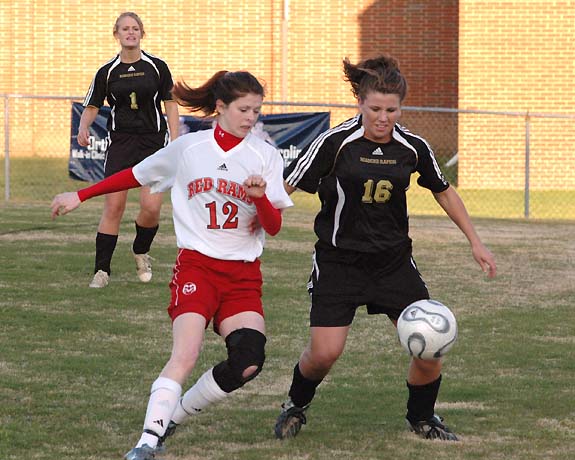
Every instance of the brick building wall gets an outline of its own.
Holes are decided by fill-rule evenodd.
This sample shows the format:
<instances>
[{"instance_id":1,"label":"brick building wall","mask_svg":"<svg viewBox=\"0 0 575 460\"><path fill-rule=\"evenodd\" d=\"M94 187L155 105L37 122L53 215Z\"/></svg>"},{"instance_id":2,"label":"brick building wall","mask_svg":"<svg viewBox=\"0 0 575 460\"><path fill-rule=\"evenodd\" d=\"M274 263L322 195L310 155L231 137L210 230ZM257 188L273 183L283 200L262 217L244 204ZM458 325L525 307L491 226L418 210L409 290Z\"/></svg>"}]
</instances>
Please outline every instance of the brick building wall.
<instances>
[{"instance_id":1,"label":"brick building wall","mask_svg":"<svg viewBox=\"0 0 575 460\"><path fill-rule=\"evenodd\" d=\"M531 0L460 0L459 55L459 107L467 109L575 114L575 1ZM520 189L524 187L525 165L525 118L489 115L467 115L459 117L459 186L465 188ZM562 120L531 118L530 162L531 170L530 185L532 189L575 188L575 155L571 154L575 139L575 120Z\"/></svg>"},{"instance_id":2,"label":"brick building wall","mask_svg":"<svg viewBox=\"0 0 575 460\"><path fill-rule=\"evenodd\" d=\"M147 33L141 47L167 61L176 79L182 78L192 85L202 83L214 72L221 69L248 69L266 83L268 101L283 100L282 73L282 36L283 0L213 0L184 2L179 0L125 2L120 8L117 2L95 2L84 0L18 0L14 2L0 2L0 93L65 96L84 96L97 69L119 50L112 34L113 22L122 11L135 10L142 19ZM375 1L371 0L312 2L305 0L290 0L287 40L286 101L355 104L349 86L342 78L342 59L346 56L355 61L384 52L394 54L411 84L406 104L454 107L457 100L457 0L443 0L439 2L408 0ZM54 151L55 139L61 139L63 156L69 143L69 108L66 104L26 103L17 102L18 106L13 108L11 122L11 151L13 155L43 155ZM331 109L332 125L354 115L354 109ZM323 111L330 109L266 106L266 112L314 110ZM49 129L40 129L50 114ZM29 131L24 126L38 128Z\"/></svg>"},{"instance_id":3,"label":"brick building wall","mask_svg":"<svg viewBox=\"0 0 575 460\"><path fill-rule=\"evenodd\" d=\"M341 61L346 55L353 61L384 52L396 56L410 85L406 106L458 107L468 109L574 113L575 42L575 0L369 0L316 2L289 0L286 101L355 104L348 84L343 81ZM81 0L16 0L0 2L0 93L64 96L84 96L97 68L119 51L111 32L116 17L124 10L134 10L141 15L147 32L142 48L165 59L177 79L183 78L191 85L201 83L218 69L249 69L267 84L267 101L283 100L282 27L284 0L129 1L124 3ZM446 133L457 133L459 153L459 186L466 188L522 188L524 172L524 125L521 119L489 116L442 116L440 125L433 125L430 114L407 118L413 131L422 132L440 154L451 155L454 142L445 140ZM10 108L10 155L68 155L70 130L70 104L36 100L12 100ZM532 174L532 186L547 188L557 182L563 187L575 188L569 145L574 141L573 123L532 120L532 163L542 167ZM266 113L309 110L330 110L333 125L354 114L355 109L338 109L265 106ZM563 167L555 168L557 157L568 163ZM3 136L3 114L0 114L0 132Z\"/></svg>"}]
</instances>

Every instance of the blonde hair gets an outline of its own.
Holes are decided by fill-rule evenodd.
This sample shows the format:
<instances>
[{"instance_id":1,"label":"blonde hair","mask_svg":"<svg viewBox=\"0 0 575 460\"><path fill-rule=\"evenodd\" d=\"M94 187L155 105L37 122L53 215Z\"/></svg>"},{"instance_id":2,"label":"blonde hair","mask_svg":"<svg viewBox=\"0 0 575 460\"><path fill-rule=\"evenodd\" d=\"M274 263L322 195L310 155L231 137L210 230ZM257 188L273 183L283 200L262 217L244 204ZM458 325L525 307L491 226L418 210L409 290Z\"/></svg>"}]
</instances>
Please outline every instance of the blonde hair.
<instances>
[{"instance_id":1,"label":"blonde hair","mask_svg":"<svg viewBox=\"0 0 575 460\"><path fill-rule=\"evenodd\" d=\"M144 37L145 33L143 22L137 14L133 12L125 12L121 14L120 14L116 20L113 29L113 34L114 34L118 31L119 23L122 19L126 17L130 17L134 19L138 24L140 28L142 38Z\"/></svg>"}]
</instances>

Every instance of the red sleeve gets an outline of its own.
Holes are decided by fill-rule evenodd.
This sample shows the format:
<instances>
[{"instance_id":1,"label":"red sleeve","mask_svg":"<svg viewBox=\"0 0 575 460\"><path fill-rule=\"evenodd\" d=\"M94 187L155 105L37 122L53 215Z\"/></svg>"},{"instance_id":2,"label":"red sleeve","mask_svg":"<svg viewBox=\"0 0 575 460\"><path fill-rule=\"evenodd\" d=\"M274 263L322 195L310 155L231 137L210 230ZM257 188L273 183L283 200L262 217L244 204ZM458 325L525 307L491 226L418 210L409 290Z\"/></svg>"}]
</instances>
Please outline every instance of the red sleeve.
<instances>
[{"instance_id":1,"label":"red sleeve","mask_svg":"<svg viewBox=\"0 0 575 460\"><path fill-rule=\"evenodd\" d=\"M281 211L273 206L265 194L260 198L251 198L256 207L257 215L261 225L267 233L273 236L277 234L281 228L282 220Z\"/></svg>"},{"instance_id":2,"label":"red sleeve","mask_svg":"<svg viewBox=\"0 0 575 460\"><path fill-rule=\"evenodd\" d=\"M140 187L141 185L136 179L132 171L132 168L128 168L116 173L89 187L82 189L77 192L81 202L93 197L101 195L130 189Z\"/></svg>"}]
</instances>

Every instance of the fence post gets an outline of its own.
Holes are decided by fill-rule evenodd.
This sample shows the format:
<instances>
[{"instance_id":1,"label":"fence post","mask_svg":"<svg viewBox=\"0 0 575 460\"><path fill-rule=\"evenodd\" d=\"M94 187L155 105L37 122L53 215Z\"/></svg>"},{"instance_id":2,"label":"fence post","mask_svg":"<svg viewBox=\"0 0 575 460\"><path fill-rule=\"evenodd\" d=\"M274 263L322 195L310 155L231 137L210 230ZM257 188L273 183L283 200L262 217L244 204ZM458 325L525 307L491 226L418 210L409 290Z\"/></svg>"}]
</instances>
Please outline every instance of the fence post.
<instances>
[{"instance_id":1,"label":"fence post","mask_svg":"<svg viewBox=\"0 0 575 460\"><path fill-rule=\"evenodd\" d=\"M9 138L9 99L8 95L4 95L4 120L5 156L5 200L6 202L10 200L10 169L9 146L10 145Z\"/></svg>"},{"instance_id":2,"label":"fence post","mask_svg":"<svg viewBox=\"0 0 575 460\"><path fill-rule=\"evenodd\" d=\"M281 67L281 93L282 101L287 101L288 95L288 62L289 20L289 13L290 11L289 0L283 0L283 12L281 26L281 58L282 62Z\"/></svg>"},{"instance_id":3,"label":"fence post","mask_svg":"<svg viewBox=\"0 0 575 460\"><path fill-rule=\"evenodd\" d=\"M525 116L525 174L524 197L524 217L529 220L530 214L530 116L528 110Z\"/></svg>"}]
</instances>

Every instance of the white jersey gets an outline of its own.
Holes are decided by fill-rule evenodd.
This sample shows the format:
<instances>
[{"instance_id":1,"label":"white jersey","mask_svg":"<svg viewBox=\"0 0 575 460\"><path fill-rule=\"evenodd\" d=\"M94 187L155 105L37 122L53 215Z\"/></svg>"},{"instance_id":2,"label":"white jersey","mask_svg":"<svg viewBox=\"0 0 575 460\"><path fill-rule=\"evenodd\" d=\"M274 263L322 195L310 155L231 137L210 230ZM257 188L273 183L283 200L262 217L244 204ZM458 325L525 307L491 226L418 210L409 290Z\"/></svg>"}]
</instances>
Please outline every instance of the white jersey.
<instances>
[{"instance_id":1,"label":"white jersey","mask_svg":"<svg viewBox=\"0 0 575 460\"><path fill-rule=\"evenodd\" d=\"M133 167L133 175L143 185L150 185L152 192L162 192L170 189L177 246L181 248L195 250L210 257L225 260L238 260L253 261L262 254L266 232L261 228L254 233L250 233L250 224L256 215L255 205L247 195L242 183L251 174L261 175L267 183L266 195L275 208L282 209L294 205L283 187L283 159L275 148L250 133L238 145L226 152L219 146L214 138L214 129L183 135Z\"/></svg>"}]
</instances>

